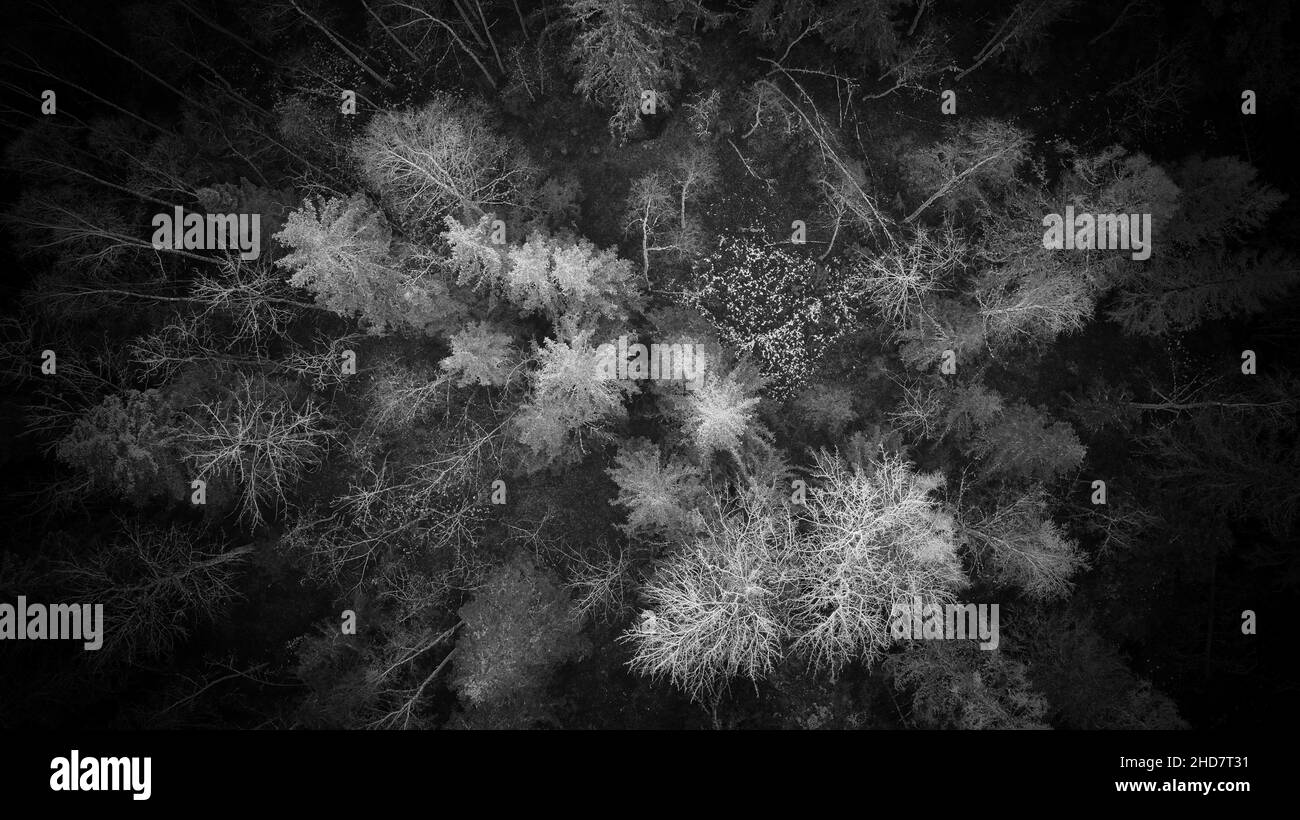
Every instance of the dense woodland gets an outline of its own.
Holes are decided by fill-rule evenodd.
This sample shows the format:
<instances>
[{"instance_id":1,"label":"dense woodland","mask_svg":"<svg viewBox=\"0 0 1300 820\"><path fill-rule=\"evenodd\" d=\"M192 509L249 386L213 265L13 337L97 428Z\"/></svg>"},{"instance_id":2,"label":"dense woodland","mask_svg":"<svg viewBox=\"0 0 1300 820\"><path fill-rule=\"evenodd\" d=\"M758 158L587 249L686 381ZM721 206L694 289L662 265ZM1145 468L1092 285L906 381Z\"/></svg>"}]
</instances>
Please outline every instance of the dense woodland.
<instances>
[{"instance_id":1,"label":"dense woodland","mask_svg":"<svg viewBox=\"0 0 1300 820\"><path fill-rule=\"evenodd\" d=\"M1286 0L546 0L182 0L28 4L4 31L3 511L0 598L104 603L103 649L50 641L0 644L0 725L123 728L1199 728L1272 726L1294 714L1276 643L1297 579L1300 375L1292 367L1298 298L1295 15ZM890 606L910 600L999 604L1000 644L892 639ZM1044 248L1043 215L1076 211L1151 214L1151 254ZM261 254L154 247L152 217L185 212L261 214ZM623 337L708 351L699 381L598 378L599 347ZM1243 634L1243 610L1258 613L1261 634Z\"/></svg>"}]
</instances>

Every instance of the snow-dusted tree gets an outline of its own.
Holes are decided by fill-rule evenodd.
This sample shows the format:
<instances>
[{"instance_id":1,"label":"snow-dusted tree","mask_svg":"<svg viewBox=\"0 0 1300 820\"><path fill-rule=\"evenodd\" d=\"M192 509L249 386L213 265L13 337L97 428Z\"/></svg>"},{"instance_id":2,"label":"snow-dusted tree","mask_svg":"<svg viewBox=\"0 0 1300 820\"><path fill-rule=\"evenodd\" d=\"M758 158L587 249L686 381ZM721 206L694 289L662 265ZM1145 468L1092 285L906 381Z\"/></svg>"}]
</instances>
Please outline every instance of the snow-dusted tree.
<instances>
[{"instance_id":1,"label":"snow-dusted tree","mask_svg":"<svg viewBox=\"0 0 1300 820\"><path fill-rule=\"evenodd\" d=\"M1043 215L1062 215L1070 205L1077 214L1150 214L1155 252L1162 247L1180 192L1166 173L1142 154L1130 153L1115 145L1086 154L1063 140L1053 146L1061 153L1064 167L1052 190L1021 184L1004 197L998 209L985 215L975 255L992 269L974 295L978 298L1003 297L1007 288L1026 279L1041 282L1043 287L1060 276L1074 280L1070 289L1081 291L1085 285L1097 295L1143 270L1148 263L1131 260L1131 250L1090 250L1078 253L1043 247Z\"/></svg>"},{"instance_id":2,"label":"snow-dusted tree","mask_svg":"<svg viewBox=\"0 0 1300 820\"><path fill-rule=\"evenodd\" d=\"M450 212L470 220L487 211L500 211L526 203L536 172L517 146L493 131L486 105L435 91L428 102L419 109L381 113L371 120L364 135L352 148L363 177L405 224L415 229L440 230L443 216Z\"/></svg>"},{"instance_id":3,"label":"snow-dusted tree","mask_svg":"<svg viewBox=\"0 0 1300 820\"><path fill-rule=\"evenodd\" d=\"M283 509L287 495L308 471L321 463L329 434L325 426L325 415L310 399L300 406L294 406L284 391L263 378L240 375L227 397L197 404L190 412L190 424L181 439L184 456L195 477L207 481L222 480L233 486L238 495L240 519L251 529L262 523L265 505L270 504Z\"/></svg>"},{"instance_id":4,"label":"snow-dusted tree","mask_svg":"<svg viewBox=\"0 0 1300 820\"><path fill-rule=\"evenodd\" d=\"M450 296L447 284L423 271L408 269L399 250L393 247L392 232L381 214L360 194L344 200L309 201L290 215L284 229L274 237L290 251L275 263L292 272L289 282L312 292L321 307L360 321L372 334L405 331L432 333L443 329L463 308Z\"/></svg>"},{"instance_id":5,"label":"snow-dusted tree","mask_svg":"<svg viewBox=\"0 0 1300 820\"><path fill-rule=\"evenodd\" d=\"M978 509L965 512L962 528L963 535L972 552L977 573L999 585L1016 587L1029 597L1041 600L1058 599L1067 596L1073 587L1072 577L1087 564L1078 546L1051 518L1048 509L1046 493L1039 487L1020 494L1009 503L999 504L991 513Z\"/></svg>"},{"instance_id":6,"label":"snow-dusted tree","mask_svg":"<svg viewBox=\"0 0 1300 820\"><path fill-rule=\"evenodd\" d=\"M327 285L342 274L345 278L364 279L370 268L384 268L394 236L382 213L358 193L346 199L305 200L302 207L291 213L284 230L273 238L291 251L278 260L279 265L294 270L296 276L311 282L321 279ZM339 298L322 287L326 304Z\"/></svg>"},{"instance_id":7,"label":"snow-dusted tree","mask_svg":"<svg viewBox=\"0 0 1300 820\"><path fill-rule=\"evenodd\" d=\"M525 312L539 311L554 320L566 315L580 321L594 317L625 318L630 308L639 304L641 292L633 276L631 263L618 257L615 249L601 250L585 238L534 231L522 245L496 244L491 241L491 220L485 216L473 225L464 225L448 216L445 237L451 248L450 264L460 284L473 286L505 298Z\"/></svg>"},{"instance_id":8,"label":"snow-dusted tree","mask_svg":"<svg viewBox=\"0 0 1300 820\"><path fill-rule=\"evenodd\" d=\"M514 430L518 441L526 445L542 466L568 463L582 458L585 453L585 439L601 435L600 427L607 419L624 415L626 411L622 401L625 394L636 391L635 383L605 379L605 362L590 342L592 331L587 329L558 340L547 339L537 353L538 369L532 373L530 394L513 419Z\"/></svg>"},{"instance_id":9,"label":"snow-dusted tree","mask_svg":"<svg viewBox=\"0 0 1300 820\"><path fill-rule=\"evenodd\" d=\"M781 610L782 561L795 534L791 519L760 495L742 492L734 508L712 514L706 533L661 561L642 594L649 606L622 638L633 644L633 656L628 665L635 671L656 678L666 678L696 701L715 698L733 677L743 676L755 682L768 674L781 656L786 629Z\"/></svg>"},{"instance_id":10,"label":"snow-dusted tree","mask_svg":"<svg viewBox=\"0 0 1300 820\"><path fill-rule=\"evenodd\" d=\"M679 404L680 420L685 435L701 458L707 459L717 452L732 453L738 460L741 441L755 426L758 401L757 391L761 383L753 378L752 371L745 367L739 367L724 374L715 369L707 369L701 386L690 390Z\"/></svg>"},{"instance_id":11,"label":"snow-dusted tree","mask_svg":"<svg viewBox=\"0 0 1300 820\"><path fill-rule=\"evenodd\" d=\"M633 439L620 448L614 467L607 470L619 488L618 497L610 502L628 508L628 521L623 527L629 535L657 535L672 539L694 532L698 528L700 519L694 508L701 494L701 470L696 466L676 457L664 459L657 444L645 439Z\"/></svg>"},{"instance_id":12,"label":"snow-dusted tree","mask_svg":"<svg viewBox=\"0 0 1300 820\"><path fill-rule=\"evenodd\" d=\"M473 221L464 223L450 216L444 219L445 231L443 236L450 250L449 264L452 271L456 273L458 284L487 289L503 287L508 246L492 241L492 221L490 216L484 215Z\"/></svg>"},{"instance_id":13,"label":"snow-dusted tree","mask_svg":"<svg viewBox=\"0 0 1300 820\"><path fill-rule=\"evenodd\" d=\"M462 387L472 383L484 386L500 386L507 382L517 362L510 334L498 332L488 322L475 322L450 337L452 353L441 361L439 366L443 371L458 376L456 386Z\"/></svg>"},{"instance_id":14,"label":"snow-dusted tree","mask_svg":"<svg viewBox=\"0 0 1300 820\"><path fill-rule=\"evenodd\" d=\"M983 229L972 250L985 268L966 293L977 304L982 330L991 345L1004 345L1018 342L1049 341L1058 335L1082 329L1091 316L1098 298L1119 283L1141 278L1150 263L1131 260L1129 250L1091 250L1077 254L1043 247L1042 214L1061 214L1068 205L1080 213L1151 214L1151 235L1164 237L1178 198L1178 187L1144 155L1130 154L1114 146L1084 155L1067 143L1058 143L1067 164L1053 190L1047 192L1025 184L1012 189L983 220ZM1155 242L1157 252L1164 240Z\"/></svg>"},{"instance_id":15,"label":"snow-dusted tree","mask_svg":"<svg viewBox=\"0 0 1300 820\"><path fill-rule=\"evenodd\" d=\"M894 605L920 600L940 604L952 600L955 589L966 583L955 544L955 521L930 494L944 483L939 474L917 474L907 462L883 452L874 464L850 464L836 454L820 451L815 455L814 488L810 487L805 514L811 529L797 544L789 568L791 628L796 638L793 648L806 654L812 665L835 672L849 662L860 661L870 664L881 657L892 641L888 624Z\"/></svg>"},{"instance_id":16,"label":"snow-dusted tree","mask_svg":"<svg viewBox=\"0 0 1300 820\"><path fill-rule=\"evenodd\" d=\"M579 28L570 53L578 68L577 92L612 109L611 128L626 132L636 123L643 92L655 92L657 110L668 110L685 69L689 66L693 44L678 33L676 24L666 4L637 0L567 0L570 15Z\"/></svg>"},{"instance_id":17,"label":"snow-dusted tree","mask_svg":"<svg viewBox=\"0 0 1300 820\"><path fill-rule=\"evenodd\" d=\"M631 667L644 674L666 677L697 700L717 694L730 678L741 676L756 680L768 673L787 645L805 655L813 666L836 672L851 661L875 662L893 641L888 628L894 605L920 599L932 603L948 602L965 579L956 550L954 521L930 494L943 482L939 475L920 475L899 458L883 455L864 467L823 451L816 454L815 487L798 518L777 497L757 486L738 489L735 507L707 517L705 534L662 560L643 594L651 605L625 637L636 645Z\"/></svg>"},{"instance_id":18,"label":"snow-dusted tree","mask_svg":"<svg viewBox=\"0 0 1300 820\"><path fill-rule=\"evenodd\" d=\"M603 317L621 319L627 318L629 308L639 306L641 290L633 276L631 263L617 256L616 248L600 249L583 237L554 236L550 241L550 275L563 299L563 310L577 317Z\"/></svg>"}]
</instances>

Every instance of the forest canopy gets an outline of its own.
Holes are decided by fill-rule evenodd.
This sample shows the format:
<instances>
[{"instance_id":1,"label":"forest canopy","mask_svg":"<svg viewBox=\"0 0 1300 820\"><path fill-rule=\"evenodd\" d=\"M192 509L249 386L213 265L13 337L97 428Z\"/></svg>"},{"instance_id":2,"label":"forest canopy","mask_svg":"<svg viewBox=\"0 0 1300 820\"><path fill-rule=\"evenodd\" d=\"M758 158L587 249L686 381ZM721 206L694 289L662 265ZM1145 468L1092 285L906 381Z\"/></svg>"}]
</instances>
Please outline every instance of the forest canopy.
<instances>
[{"instance_id":1,"label":"forest canopy","mask_svg":"<svg viewBox=\"0 0 1300 820\"><path fill-rule=\"evenodd\" d=\"M7 38L4 236L13 277L0 321L8 545L0 554L4 596L106 605L102 651L5 642L0 725L67 726L92 711L104 726L330 728L1202 728L1262 724L1270 707L1228 709L1222 695L1272 704L1288 685L1242 622L1296 588L1298 374L1287 365L1297 306L1296 179L1280 158L1290 151L1247 110L1241 88L1279 109L1297 70L1294 49L1216 3L890 0L363 0L39 5ZM256 258L196 237L162 248L150 241L154 214L257 217L261 240ZM890 619L913 604L918 612L993 613L994 648L924 629L899 639ZM1047 243L1044 217L1069 215L1069 244Z\"/></svg>"}]
</instances>

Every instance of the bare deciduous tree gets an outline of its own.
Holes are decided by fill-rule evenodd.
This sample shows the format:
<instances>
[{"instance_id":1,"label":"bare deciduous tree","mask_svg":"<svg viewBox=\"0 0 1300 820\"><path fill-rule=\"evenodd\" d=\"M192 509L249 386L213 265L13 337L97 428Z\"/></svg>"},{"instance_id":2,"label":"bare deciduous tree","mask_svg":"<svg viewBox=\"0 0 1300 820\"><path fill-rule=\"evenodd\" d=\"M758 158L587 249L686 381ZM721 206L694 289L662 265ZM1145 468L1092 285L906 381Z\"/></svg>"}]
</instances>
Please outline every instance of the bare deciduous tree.
<instances>
[{"instance_id":1,"label":"bare deciduous tree","mask_svg":"<svg viewBox=\"0 0 1300 820\"><path fill-rule=\"evenodd\" d=\"M886 322L898 329L914 325L925 308L925 297L942 287L963 262L968 251L960 234L948 223L941 228L934 230L921 227L906 239L896 241L881 253L875 254L859 251L858 264L852 274L851 286L865 295Z\"/></svg>"},{"instance_id":2,"label":"bare deciduous tree","mask_svg":"<svg viewBox=\"0 0 1300 820\"><path fill-rule=\"evenodd\" d=\"M364 178L402 218L415 227L437 230L442 224L442 217L452 210L462 218L474 218L488 211L501 211L523 203L536 172L516 145L495 133L485 106L437 92L428 103L415 110L386 112L375 117L353 149Z\"/></svg>"},{"instance_id":3,"label":"bare deciduous tree","mask_svg":"<svg viewBox=\"0 0 1300 820\"><path fill-rule=\"evenodd\" d=\"M903 460L882 453L874 464L851 465L839 456L822 451L816 454L814 477L818 486L810 489L806 512L812 530L798 542L790 567L790 614L795 650L805 653L813 665L834 672L856 659L870 664L881 656L892 641L888 625L895 604L908 604L917 598L932 604L953 600L955 590L966 583L956 551L955 521L930 494L942 484L942 476L918 474Z\"/></svg>"},{"instance_id":4,"label":"bare deciduous tree","mask_svg":"<svg viewBox=\"0 0 1300 820\"><path fill-rule=\"evenodd\" d=\"M264 505L271 504L281 508L287 503L287 494L310 469L320 464L329 435L325 428L325 415L310 399L300 408L295 408L284 395L264 379L241 375L227 399L203 402L192 408L191 427L181 436L185 457L197 477L209 481L220 477L232 482L238 492L240 519L252 529L264 522Z\"/></svg>"},{"instance_id":5,"label":"bare deciduous tree","mask_svg":"<svg viewBox=\"0 0 1300 820\"><path fill-rule=\"evenodd\" d=\"M233 582L239 563L253 551L253 545L210 550L199 547L193 533L177 528L149 529L136 522L126 525L121 537L99 548L58 563L54 576L67 587L74 599L104 605L105 618L102 651L93 654L97 661L115 658L128 662L167 653L194 623L214 617L236 594Z\"/></svg>"},{"instance_id":6,"label":"bare deciduous tree","mask_svg":"<svg viewBox=\"0 0 1300 820\"><path fill-rule=\"evenodd\" d=\"M742 494L735 510L718 510L705 535L662 561L642 594L650 605L622 638L632 643L635 651L629 665L640 674L665 678L696 700L715 698L733 677L742 676L756 682L768 674L781 657L787 630L779 607L783 556L794 537L793 523L756 494Z\"/></svg>"}]
</instances>

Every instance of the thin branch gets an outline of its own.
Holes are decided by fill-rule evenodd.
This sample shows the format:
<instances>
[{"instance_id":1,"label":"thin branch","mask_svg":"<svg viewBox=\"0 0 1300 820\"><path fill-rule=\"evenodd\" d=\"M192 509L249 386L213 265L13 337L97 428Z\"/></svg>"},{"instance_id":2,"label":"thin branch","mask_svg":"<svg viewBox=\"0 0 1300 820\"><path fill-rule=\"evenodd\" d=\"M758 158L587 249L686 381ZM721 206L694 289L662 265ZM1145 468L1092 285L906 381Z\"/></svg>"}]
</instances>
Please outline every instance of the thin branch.
<instances>
[{"instance_id":1,"label":"thin branch","mask_svg":"<svg viewBox=\"0 0 1300 820\"><path fill-rule=\"evenodd\" d=\"M404 52L410 57L413 62L419 63L419 59L416 54L401 41L396 35L383 21L376 12L371 9L368 3L362 0L362 6L379 25L388 37Z\"/></svg>"},{"instance_id":2,"label":"thin branch","mask_svg":"<svg viewBox=\"0 0 1300 820\"><path fill-rule=\"evenodd\" d=\"M290 4L301 14L317 28L338 48L357 65L385 88L393 88L392 84L385 78L372 68L354 52L341 42L339 38L325 26L305 11L298 5L297 0L290 0Z\"/></svg>"}]
</instances>

